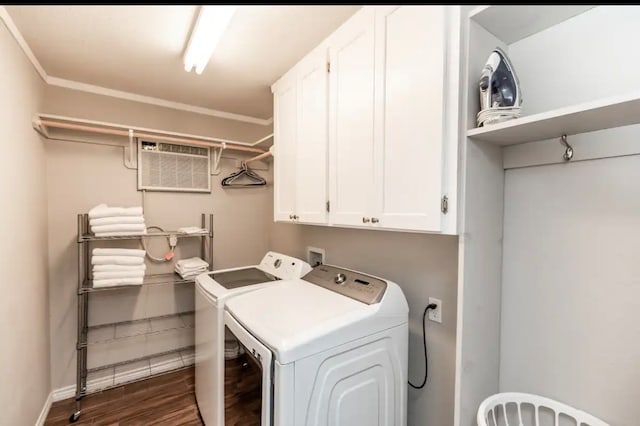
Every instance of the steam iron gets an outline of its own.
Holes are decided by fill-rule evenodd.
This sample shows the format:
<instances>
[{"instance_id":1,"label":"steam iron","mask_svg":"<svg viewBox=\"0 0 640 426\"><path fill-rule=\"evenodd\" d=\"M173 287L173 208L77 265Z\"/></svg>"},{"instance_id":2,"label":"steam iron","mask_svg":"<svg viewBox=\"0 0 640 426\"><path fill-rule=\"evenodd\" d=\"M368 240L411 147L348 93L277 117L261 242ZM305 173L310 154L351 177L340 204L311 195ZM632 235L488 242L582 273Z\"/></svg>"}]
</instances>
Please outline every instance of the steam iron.
<instances>
[{"instance_id":1,"label":"steam iron","mask_svg":"<svg viewBox=\"0 0 640 426\"><path fill-rule=\"evenodd\" d=\"M496 47L490 55L482 71L479 82L480 100L480 111L477 116L477 121L478 127L488 124L501 122L520 117L521 111L522 96L518 78L513 67L504 51Z\"/></svg>"}]
</instances>

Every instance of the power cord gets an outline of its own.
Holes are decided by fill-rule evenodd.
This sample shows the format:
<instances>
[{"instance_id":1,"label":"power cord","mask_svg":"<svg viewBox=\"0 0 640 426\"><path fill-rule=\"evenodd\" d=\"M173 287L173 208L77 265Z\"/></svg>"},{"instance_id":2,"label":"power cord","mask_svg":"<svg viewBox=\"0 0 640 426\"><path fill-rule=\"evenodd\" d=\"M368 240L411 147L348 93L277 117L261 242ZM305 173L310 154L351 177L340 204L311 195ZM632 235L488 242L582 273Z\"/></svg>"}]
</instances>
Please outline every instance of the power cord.
<instances>
[{"instance_id":1,"label":"power cord","mask_svg":"<svg viewBox=\"0 0 640 426\"><path fill-rule=\"evenodd\" d=\"M425 385L427 381L428 373L428 362L426 342L426 324L425 326L427 312L431 309L436 309L438 305L431 303L425 307L422 319L422 329L423 339L424 355L425 363L424 378L420 386L413 385L409 379L408 384L415 389L422 389Z\"/></svg>"}]
</instances>

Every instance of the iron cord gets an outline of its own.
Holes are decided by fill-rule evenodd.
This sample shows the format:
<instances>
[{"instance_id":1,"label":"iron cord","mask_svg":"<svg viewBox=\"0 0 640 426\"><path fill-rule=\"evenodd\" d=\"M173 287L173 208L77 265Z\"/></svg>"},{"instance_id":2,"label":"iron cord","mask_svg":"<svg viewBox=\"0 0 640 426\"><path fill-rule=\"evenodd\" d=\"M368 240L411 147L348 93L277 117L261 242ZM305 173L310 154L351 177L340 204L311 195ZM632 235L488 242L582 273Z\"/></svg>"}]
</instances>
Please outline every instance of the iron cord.
<instances>
[{"instance_id":1,"label":"iron cord","mask_svg":"<svg viewBox=\"0 0 640 426\"><path fill-rule=\"evenodd\" d=\"M412 384L410 380L408 380L408 384L415 389L422 389L425 385L427 381L428 375L428 362L426 342L426 324L425 326L427 312L431 309L437 308L436 304L431 303L425 307L422 318L422 334L423 338L424 358L425 362L424 377L422 382L419 386Z\"/></svg>"}]
</instances>

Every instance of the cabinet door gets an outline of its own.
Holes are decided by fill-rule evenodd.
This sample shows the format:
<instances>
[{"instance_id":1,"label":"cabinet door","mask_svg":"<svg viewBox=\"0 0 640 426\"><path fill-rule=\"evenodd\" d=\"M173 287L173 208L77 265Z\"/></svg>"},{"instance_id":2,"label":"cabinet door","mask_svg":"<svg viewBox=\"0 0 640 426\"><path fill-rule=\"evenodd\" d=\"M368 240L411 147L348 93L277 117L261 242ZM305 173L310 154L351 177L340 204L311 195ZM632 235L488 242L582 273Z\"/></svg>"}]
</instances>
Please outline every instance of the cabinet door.
<instances>
[{"instance_id":1,"label":"cabinet door","mask_svg":"<svg viewBox=\"0 0 640 426\"><path fill-rule=\"evenodd\" d=\"M373 171L374 153L373 149L374 53L374 14L372 8L363 8L333 34L329 42L330 62L330 88L329 129L330 198L331 202L330 223L342 225L363 225L363 217L371 218L373 183Z\"/></svg>"},{"instance_id":2,"label":"cabinet door","mask_svg":"<svg viewBox=\"0 0 640 426\"><path fill-rule=\"evenodd\" d=\"M441 231L441 210L443 159L443 102L445 45L444 6L402 6L376 8L376 119L375 142L376 173L375 177L377 202L374 216L380 221L375 226L400 229L434 231Z\"/></svg>"},{"instance_id":3,"label":"cabinet door","mask_svg":"<svg viewBox=\"0 0 640 426\"><path fill-rule=\"evenodd\" d=\"M296 183L296 142L297 120L297 89L295 76L291 74L280 81L274 93L274 144L275 148L274 163L274 220L279 221L290 221L295 209Z\"/></svg>"},{"instance_id":4,"label":"cabinet door","mask_svg":"<svg viewBox=\"0 0 640 426\"><path fill-rule=\"evenodd\" d=\"M296 140L297 160L297 184L295 213L298 217L298 222L322 224L327 223L326 205L327 201L327 162L328 140L328 88L327 55L326 49L321 49L306 58L296 66L297 83L298 127Z\"/></svg>"}]
</instances>

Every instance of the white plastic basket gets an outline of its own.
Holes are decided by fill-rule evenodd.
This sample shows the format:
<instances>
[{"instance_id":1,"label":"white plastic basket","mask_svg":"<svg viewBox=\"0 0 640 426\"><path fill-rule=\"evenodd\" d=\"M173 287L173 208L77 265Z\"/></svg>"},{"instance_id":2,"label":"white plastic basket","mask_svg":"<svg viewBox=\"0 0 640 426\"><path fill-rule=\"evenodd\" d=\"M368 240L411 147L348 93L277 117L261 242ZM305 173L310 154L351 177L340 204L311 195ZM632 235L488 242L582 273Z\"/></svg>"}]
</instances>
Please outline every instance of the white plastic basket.
<instances>
[{"instance_id":1,"label":"white plastic basket","mask_svg":"<svg viewBox=\"0 0 640 426\"><path fill-rule=\"evenodd\" d=\"M487 398L480 404L477 415L477 426L610 426L609 424L585 412L551 399L532 394L509 392L496 394Z\"/></svg>"}]
</instances>

